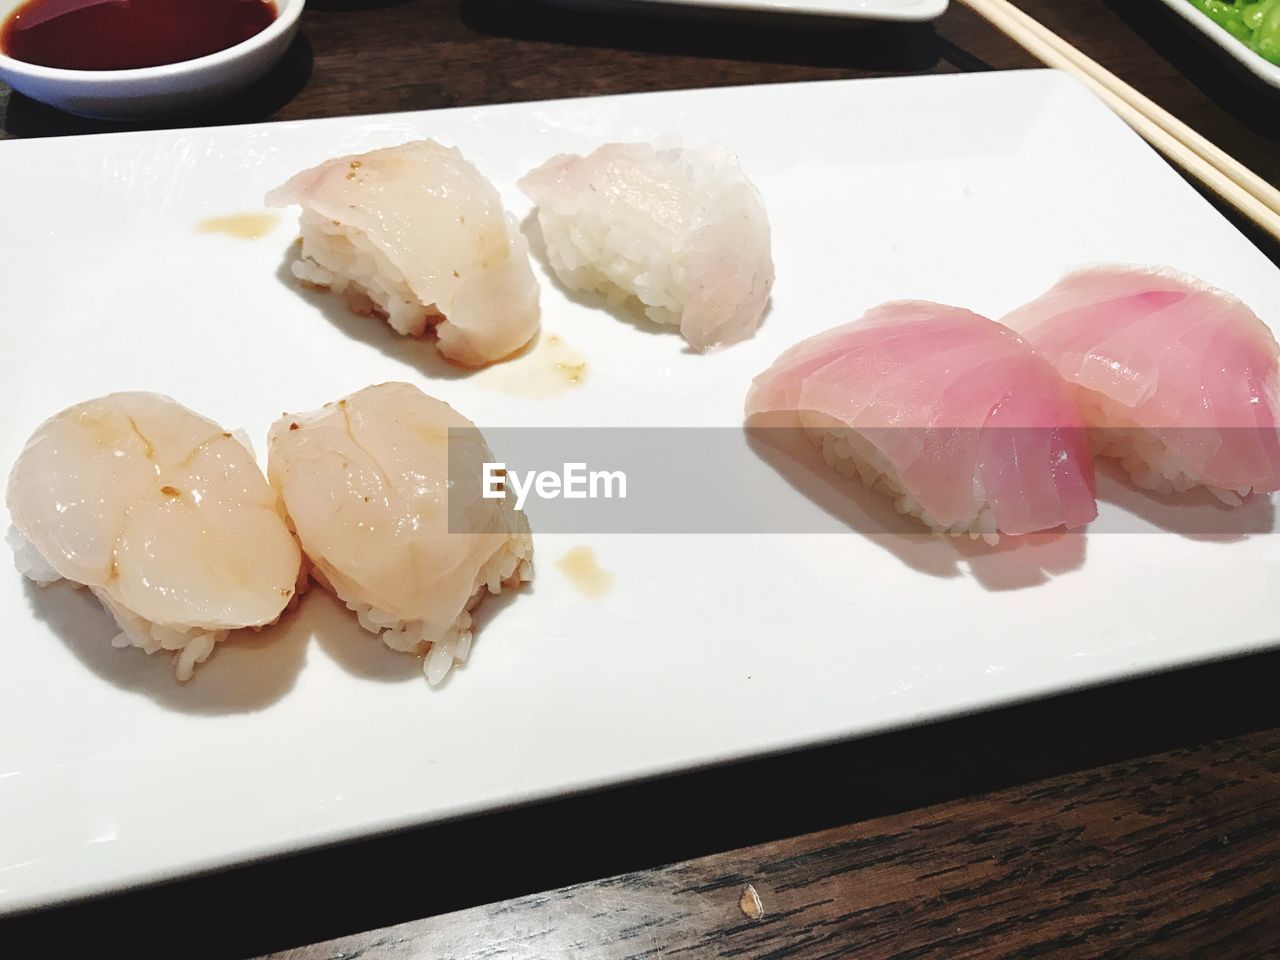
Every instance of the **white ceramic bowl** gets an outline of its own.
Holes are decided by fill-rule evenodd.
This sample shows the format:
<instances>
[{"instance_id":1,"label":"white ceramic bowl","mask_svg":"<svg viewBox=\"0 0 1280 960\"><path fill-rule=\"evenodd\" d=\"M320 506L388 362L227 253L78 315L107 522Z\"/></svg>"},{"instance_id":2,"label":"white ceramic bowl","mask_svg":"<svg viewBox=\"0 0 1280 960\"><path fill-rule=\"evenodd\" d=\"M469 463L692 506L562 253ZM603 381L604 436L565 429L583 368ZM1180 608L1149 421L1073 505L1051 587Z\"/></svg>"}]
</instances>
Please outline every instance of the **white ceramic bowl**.
<instances>
[{"instance_id":1,"label":"white ceramic bowl","mask_svg":"<svg viewBox=\"0 0 1280 960\"><path fill-rule=\"evenodd\" d=\"M1185 0L1164 0L1165 4L1185 19L1262 81L1280 89L1280 65L1271 63Z\"/></svg>"},{"instance_id":2,"label":"white ceramic bowl","mask_svg":"<svg viewBox=\"0 0 1280 960\"><path fill-rule=\"evenodd\" d=\"M239 91L261 77L282 58L295 35L305 0L275 0L278 16L265 30L229 48L195 59L153 67L121 70L74 70L34 65L0 54L0 78L25 95L68 112L87 117L124 120L180 114L204 107ZM0 0L0 23L7 19L24 0Z\"/></svg>"}]
</instances>

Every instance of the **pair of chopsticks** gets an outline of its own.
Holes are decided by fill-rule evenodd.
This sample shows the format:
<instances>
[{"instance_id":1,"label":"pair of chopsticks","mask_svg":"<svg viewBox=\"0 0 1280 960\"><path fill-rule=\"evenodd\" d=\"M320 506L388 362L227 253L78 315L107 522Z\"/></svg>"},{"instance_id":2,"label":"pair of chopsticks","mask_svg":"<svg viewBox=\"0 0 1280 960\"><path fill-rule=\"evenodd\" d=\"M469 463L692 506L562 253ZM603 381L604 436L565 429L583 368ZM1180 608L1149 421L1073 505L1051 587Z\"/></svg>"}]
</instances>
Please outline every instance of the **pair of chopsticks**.
<instances>
[{"instance_id":1,"label":"pair of chopsticks","mask_svg":"<svg viewBox=\"0 0 1280 960\"><path fill-rule=\"evenodd\" d=\"M1007 0L959 0L1038 59L1079 79L1140 135L1167 158L1274 237L1280 240L1280 190L1021 10Z\"/></svg>"}]
</instances>

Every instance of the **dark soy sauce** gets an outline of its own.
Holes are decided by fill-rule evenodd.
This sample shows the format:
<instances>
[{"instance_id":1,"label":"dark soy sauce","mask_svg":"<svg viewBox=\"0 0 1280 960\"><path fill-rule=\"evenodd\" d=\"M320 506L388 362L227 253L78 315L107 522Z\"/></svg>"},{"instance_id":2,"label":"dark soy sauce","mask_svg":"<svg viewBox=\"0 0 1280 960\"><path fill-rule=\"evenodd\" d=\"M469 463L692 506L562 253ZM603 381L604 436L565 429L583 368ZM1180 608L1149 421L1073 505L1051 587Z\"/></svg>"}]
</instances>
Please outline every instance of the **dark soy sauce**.
<instances>
[{"instance_id":1,"label":"dark soy sauce","mask_svg":"<svg viewBox=\"0 0 1280 960\"><path fill-rule=\"evenodd\" d=\"M223 50L256 35L276 19L277 11L272 0L28 0L11 14L0 29L0 48L6 56L31 64L77 70L116 70L156 66L189 60Z\"/></svg>"}]
</instances>

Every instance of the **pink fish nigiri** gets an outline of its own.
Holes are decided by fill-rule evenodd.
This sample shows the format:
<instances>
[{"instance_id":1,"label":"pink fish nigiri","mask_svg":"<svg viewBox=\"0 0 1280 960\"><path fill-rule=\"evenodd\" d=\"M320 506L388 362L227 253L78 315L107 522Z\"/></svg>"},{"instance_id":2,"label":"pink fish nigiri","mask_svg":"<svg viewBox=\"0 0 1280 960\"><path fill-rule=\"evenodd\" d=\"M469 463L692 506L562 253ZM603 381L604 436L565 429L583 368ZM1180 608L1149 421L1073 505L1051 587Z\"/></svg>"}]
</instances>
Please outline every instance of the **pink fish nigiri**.
<instances>
[{"instance_id":1,"label":"pink fish nigiri","mask_svg":"<svg viewBox=\"0 0 1280 960\"><path fill-rule=\"evenodd\" d=\"M753 381L746 403L747 418L794 413L835 469L894 496L899 511L920 517L931 529L994 540L998 533L1018 534L1084 525L1096 517L1094 477L1085 424L1066 387L1047 362L1013 331L967 310L921 301L888 303L875 308L858 321L818 334L789 349Z\"/></svg>"},{"instance_id":2,"label":"pink fish nigiri","mask_svg":"<svg viewBox=\"0 0 1280 960\"><path fill-rule=\"evenodd\" d=\"M1191 276L1165 269L1130 266L1099 266L1071 273L1039 298L1014 311L1002 321L1025 336L1075 389L1082 413L1095 432L1097 452L1118 458L1140 487L1169 492L1204 485L1225 502L1236 505L1248 493L1280 490L1280 379L1276 362L1280 348L1268 327L1242 301Z\"/></svg>"}]
</instances>

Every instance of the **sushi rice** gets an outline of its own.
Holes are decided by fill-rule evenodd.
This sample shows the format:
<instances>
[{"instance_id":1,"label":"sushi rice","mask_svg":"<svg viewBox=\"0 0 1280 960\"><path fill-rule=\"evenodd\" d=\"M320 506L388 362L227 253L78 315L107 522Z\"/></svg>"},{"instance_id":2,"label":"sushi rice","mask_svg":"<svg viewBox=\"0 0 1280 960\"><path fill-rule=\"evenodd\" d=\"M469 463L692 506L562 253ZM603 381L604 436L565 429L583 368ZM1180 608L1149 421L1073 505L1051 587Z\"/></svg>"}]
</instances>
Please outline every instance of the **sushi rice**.
<instances>
[{"instance_id":1,"label":"sushi rice","mask_svg":"<svg viewBox=\"0 0 1280 960\"><path fill-rule=\"evenodd\" d=\"M860 432L831 417L811 411L800 411L799 418L807 436L821 451L825 462L842 476L860 480L868 489L889 496L898 512L918 519L933 532L984 540L989 545L997 545L1000 537L991 505L987 500L979 478L974 477L975 509L969 517L948 525L943 524L927 512L909 492L890 461Z\"/></svg>"},{"instance_id":2,"label":"sushi rice","mask_svg":"<svg viewBox=\"0 0 1280 960\"><path fill-rule=\"evenodd\" d=\"M1254 492L1252 486L1225 488L1210 483L1153 432L1140 426L1128 415L1129 408L1096 391L1077 387L1076 394L1081 410L1091 427L1089 433L1095 455L1116 459L1137 487L1160 493L1183 493L1201 486L1226 506L1238 506Z\"/></svg>"},{"instance_id":3,"label":"sushi rice","mask_svg":"<svg viewBox=\"0 0 1280 960\"><path fill-rule=\"evenodd\" d=\"M297 174L266 195L269 206L300 206L301 248L291 270L300 281L341 295L355 313L383 318L403 336L434 335L437 349L447 360L468 367L483 366L511 355L530 341L539 327L539 288L527 256L529 246L514 216L504 210L497 189L455 149L430 140L421 140L331 159Z\"/></svg>"},{"instance_id":4,"label":"sushi rice","mask_svg":"<svg viewBox=\"0 0 1280 960\"><path fill-rule=\"evenodd\" d=\"M112 646L118 648L138 647L149 655L164 650L173 653L176 678L184 682L192 678L196 666L208 659L217 644L225 639L230 631L226 629L212 631L196 627L181 630L151 622L115 602L106 591L90 587L91 592L113 616L120 631L111 640ZM63 579L29 540L12 525L4 538L13 552L15 564L19 573L44 588Z\"/></svg>"},{"instance_id":5,"label":"sushi rice","mask_svg":"<svg viewBox=\"0 0 1280 960\"><path fill-rule=\"evenodd\" d=\"M120 631L111 639L111 646L121 649L135 647L150 655L163 650L173 653L176 678L184 683L194 676L195 667L207 660L217 644L225 640L231 631L227 629L210 630L198 627L177 628L149 621L111 598L107 591L90 586L90 591L112 615ZM15 565L20 573L41 587L45 587L64 579L32 543L16 527L11 525L4 540L13 552ZM230 433L252 457L255 451L251 439L243 428L238 428ZM299 577L297 588L286 609L296 606L298 596L305 591L305 570ZM78 589L83 584L67 581Z\"/></svg>"},{"instance_id":6,"label":"sushi rice","mask_svg":"<svg viewBox=\"0 0 1280 960\"><path fill-rule=\"evenodd\" d=\"M532 580L532 539L527 535L512 537L486 562L477 575L474 591L465 607L443 633L438 634L426 622L402 620L369 604L344 597L317 567L311 575L333 593L353 612L364 629L380 637L389 648L398 652L423 655L423 671L429 683L434 686L442 682L454 665L464 663L468 659L472 638L472 612L487 595L498 595L505 589L515 589Z\"/></svg>"},{"instance_id":7,"label":"sushi rice","mask_svg":"<svg viewBox=\"0 0 1280 960\"><path fill-rule=\"evenodd\" d=\"M441 319L441 314L432 306L425 306L413 293L403 274L371 240L364 231L337 223L311 210L304 210L299 218L302 235L302 257L291 264L291 270L295 277L307 284L345 297L348 307L359 315L383 318L401 335L419 336Z\"/></svg>"},{"instance_id":8,"label":"sushi rice","mask_svg":"<svg viewBox=\"0 0 1280 960\"><path fill-rule=\"evenodd\" d=\"M636 302L650 322L676 327L697 350L745 339L759 326L774 280L768 220L761 194L743 172L736 158L722 147L685 145L671 136L657 143L608 144L586 157L564 155L552 159L520 181L522 189L538 204L537 217L550 265L561 282L570 289L594 292L612 306Z\"/></svg>"},{"instance_id":9,"label":"sushi rice","mask_svg":"<svg viewBox=\"0 0 1280 960\"><path fill-rule=\"evenodd\" d=\"M1276 367L1280 345L1262 319L1241 299L1198 278L1170 268L1130 264L1097 264L1073 270L1037 298L1007 314L1001 321L1025 336L1073 388L1073 397L1089 427L1094 455L1117 459L1136 487L1161 493L1182 493L1201 486L1227 506L1238 506L1249 495L1280 490L1280 368Z\"/></svg>"}]
</instances>

